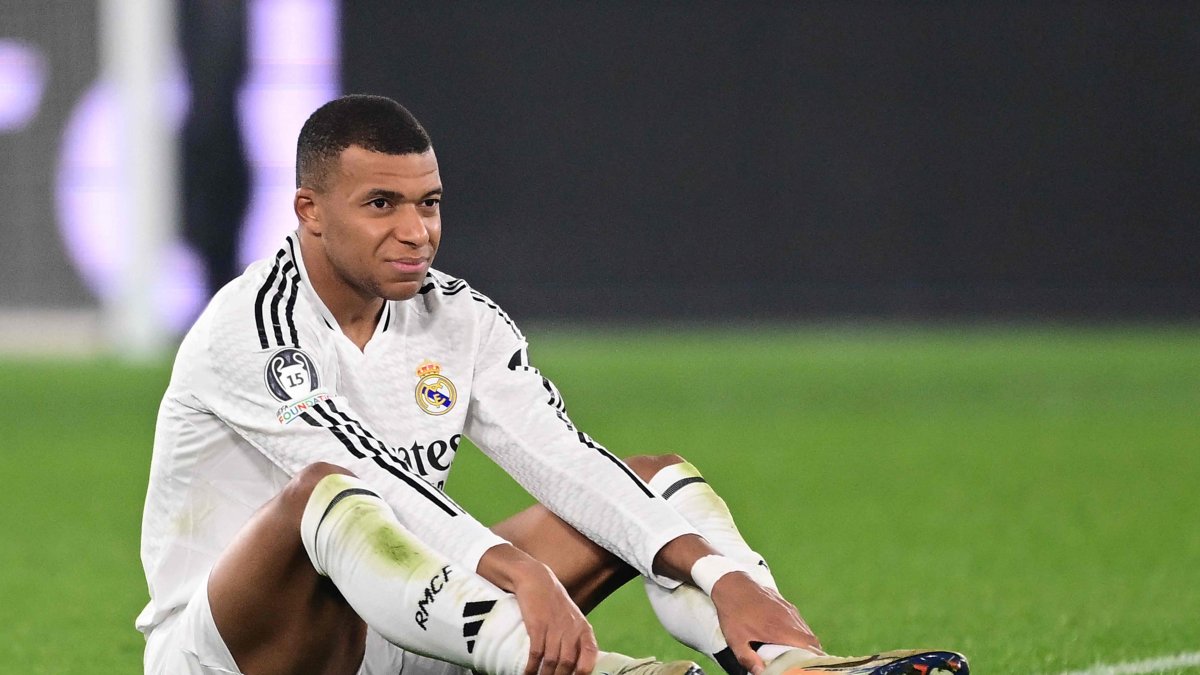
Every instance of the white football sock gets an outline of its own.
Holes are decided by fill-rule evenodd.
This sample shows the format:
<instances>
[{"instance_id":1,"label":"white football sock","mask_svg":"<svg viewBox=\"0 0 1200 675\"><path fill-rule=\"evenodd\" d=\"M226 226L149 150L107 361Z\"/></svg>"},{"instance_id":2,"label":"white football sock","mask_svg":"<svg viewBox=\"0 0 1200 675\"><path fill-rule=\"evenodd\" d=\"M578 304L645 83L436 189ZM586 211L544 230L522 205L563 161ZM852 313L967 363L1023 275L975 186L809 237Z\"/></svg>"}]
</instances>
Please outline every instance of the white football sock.
<instances>
[{"instance_id":1,"label":"white football sock","mask_svg":"<svg viewBox=\"0 0 1200 675\"><path fill-rule=\"evenodd\" d=\"M774 580L767 569L764 559L747 544L736 525L726 503L710 486L695 467L689 463L683 462L665 467L655 474L648 485L699 531L702 536L722 554L743 563L760 567L767 573L755 575L756 581L776 589Z\"/></svg>"},{"instance_id":2,"label":"white football sock","mask_svg":"<svg viewBox=\"0 0 1200 675\"><path fill-rule=\"evenodd\" d=\"M306 506L301 525L301 539L316 571L330 578L362 619L389 641L406 649L494 675L517 675L522 672L528 657L529 642L515 598L471 571L461 567L421 541L399 523L390 507L355 477L335 474L323 478L316 486Z\"/></svg>"},{"instance_id":3,"label":"white football sock","mask_svg":"<svg viewBox=\"0 0 1200 675\"><path fill-rule=\"evenodd\" d=\"M685 462L664 467L649 480L650 488L661 496L722 554L754 568L753 578L760 584L775 589L776 584L762 557L750 548L739 531L725 502L709 485L693 465ZM727 649L727 643L721 633L715 607L707 595L692 585L681 585L672 590L667 590L646 578L644 584L651 605L664 628L682 643L705 654L716 656ZM718 662L727 670L731 669L730 652L726 658L718 658ZM778 655L765 644L763 648L772 658Z\"/></svg>"},{"instance_id":4,"label":"white football sock","mask_svg":"<svg viewBox=\"0 0 1200 675\"><path fill-rule=\"evenodd\" d=\"M399 522L389 506L355 477L333 473L319 481L308 501L301 521L301 538L313 566L322 575L329 577L363 620L386 639L404 649L461 665L488 675L521 675L528 659L530 643L515 596L508 594L472 571L464 569L418 539ZM626 655L601 651L595 672L615 672L636 661Z\"/></svg>"}]
</instances>

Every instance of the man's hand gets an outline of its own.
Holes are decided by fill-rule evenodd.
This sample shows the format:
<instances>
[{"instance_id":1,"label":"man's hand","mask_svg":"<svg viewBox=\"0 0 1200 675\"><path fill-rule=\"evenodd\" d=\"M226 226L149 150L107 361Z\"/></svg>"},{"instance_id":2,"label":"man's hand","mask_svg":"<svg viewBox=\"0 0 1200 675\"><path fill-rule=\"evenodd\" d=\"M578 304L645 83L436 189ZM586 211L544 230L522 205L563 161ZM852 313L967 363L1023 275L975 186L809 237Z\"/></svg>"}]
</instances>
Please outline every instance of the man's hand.
<instances>
[{"instance_id":1,"label":"man's hand","mask_svg":"<svg viewBox=\"0 0 1200 675\"><path fill-rule=\"evenodd\" d=\"M594 669L598 654L598 648L592 628L559 581L547 566L511 546L501 545L488 550L480 560L478 572L497 586L515 595L530 639L529 659L524 670L524 675L588 675Z\"/></svg>"},{"instance_id":2,"label":"man's hand","mask_svg":"<svg viewBox=\"0 0 1200 675\"><path fill-rule=\"evenodd\" d=\"M765 666L762 658L751 648L750 642L800 647L823 654L818 640L793 605L782 598L776 591L759 585L745 572L731 572L720 577L712 587L711 598L716 608L722 634L741 665L755 675L761 673ZM707 555L716 555L717 551L704 539L696 535L683 535L669 542L656 555L653 568L656 572L682 581L694 583L690 572L698 559Z\"/></svg>"},{"instance_id":3,"label":"man's hand","mask_svg":"<svg viewBox=\"0 0 1200 675\"><path fill-rule=\"evenodd\" d=\"M802 647L823 655L819 641L793 605L784 599L775 590L758 585L745 573L735 572L723 575L713 587L711 597L716 608L721 629L729 646L741 665L755 675L759 675L765 667L763 660L751 647L750 642Z\"/></svg>"}]
</instances>

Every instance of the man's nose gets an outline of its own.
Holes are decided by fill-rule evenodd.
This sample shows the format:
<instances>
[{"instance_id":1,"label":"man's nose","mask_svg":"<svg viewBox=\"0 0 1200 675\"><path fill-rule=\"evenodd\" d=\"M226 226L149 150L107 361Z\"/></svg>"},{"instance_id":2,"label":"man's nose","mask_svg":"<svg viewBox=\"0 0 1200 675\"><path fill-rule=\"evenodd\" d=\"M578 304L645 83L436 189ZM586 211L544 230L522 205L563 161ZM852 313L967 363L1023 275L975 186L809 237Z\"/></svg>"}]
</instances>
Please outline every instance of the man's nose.
<instances>
[{"instance_id":1,"label":"man's nose","mask_svg":"<svg viewBox=\"0 0 1200 675\"><path fill-rule=\"evenodd\" d=\"M429 240L429 232L424 219L418 211L415 204L405 204L398 210L397 219L394 229L394 236L400 241L415 247L424 246Z\"/></svg>"}]
</instances>

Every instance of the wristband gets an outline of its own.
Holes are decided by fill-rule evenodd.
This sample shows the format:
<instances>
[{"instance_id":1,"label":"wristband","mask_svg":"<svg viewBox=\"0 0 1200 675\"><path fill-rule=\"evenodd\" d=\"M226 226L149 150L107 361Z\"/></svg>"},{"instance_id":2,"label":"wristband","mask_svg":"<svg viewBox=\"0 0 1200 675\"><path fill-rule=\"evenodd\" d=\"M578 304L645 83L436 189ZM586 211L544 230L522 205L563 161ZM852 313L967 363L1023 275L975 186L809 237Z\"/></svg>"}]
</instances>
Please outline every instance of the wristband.
<instances>
[{"instance_id":1,"label":"wristband","mask_svg":"<svg viewBox=\"0 0 1200 675\"><path fill-rule=\"evenodd\" d=\"M744 572L748 573L744 566L730 558L724 556L711 554L703 556L696 561L691 569L691 574L694 584L707 595L711 595L713 587L720 578L731 572Z\"/></svg>"}]
</instances>

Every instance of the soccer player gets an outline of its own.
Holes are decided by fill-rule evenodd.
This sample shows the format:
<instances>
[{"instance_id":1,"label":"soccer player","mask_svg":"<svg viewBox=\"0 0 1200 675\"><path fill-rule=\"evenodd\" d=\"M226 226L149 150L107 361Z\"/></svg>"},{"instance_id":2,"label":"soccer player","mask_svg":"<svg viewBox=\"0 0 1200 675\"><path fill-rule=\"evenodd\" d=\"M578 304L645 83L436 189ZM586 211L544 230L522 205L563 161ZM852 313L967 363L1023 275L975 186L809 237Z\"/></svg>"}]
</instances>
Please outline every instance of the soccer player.
<instances>
[{"instance_id":1,"label":"soccer player","mask_svg":"<svg viewBox=\"0 0 1200 675\"><path fill-rule=\"evenodd\" d=\"M145 670L153 674L344 675L464 675L470 670L493 675L690 675L700 670L693 662L662 663L600 651L584 614L622 583L640 575L657 614L670 632L737 675L817 672L926 673L934 669L968 673L962 656L949 652L898 652L852 660L827 656L796 610L779 595L765 562L744 542L724 504L692 466L676 455L618 458L573 425L557 389L530 363L525 338L502 309L466 283L430 268L441 240L442 183L430 138L408 111L386 97L348 95L314 111L299 135L294 209L299 225L272 258L258 262L217 293L182 343L160 408L143 523L142 556L151 600L136 622L146 636ZM442 488L462 438L470 438L540 502L489 530L443 493Z\"/></svg>"}]
</instances>

